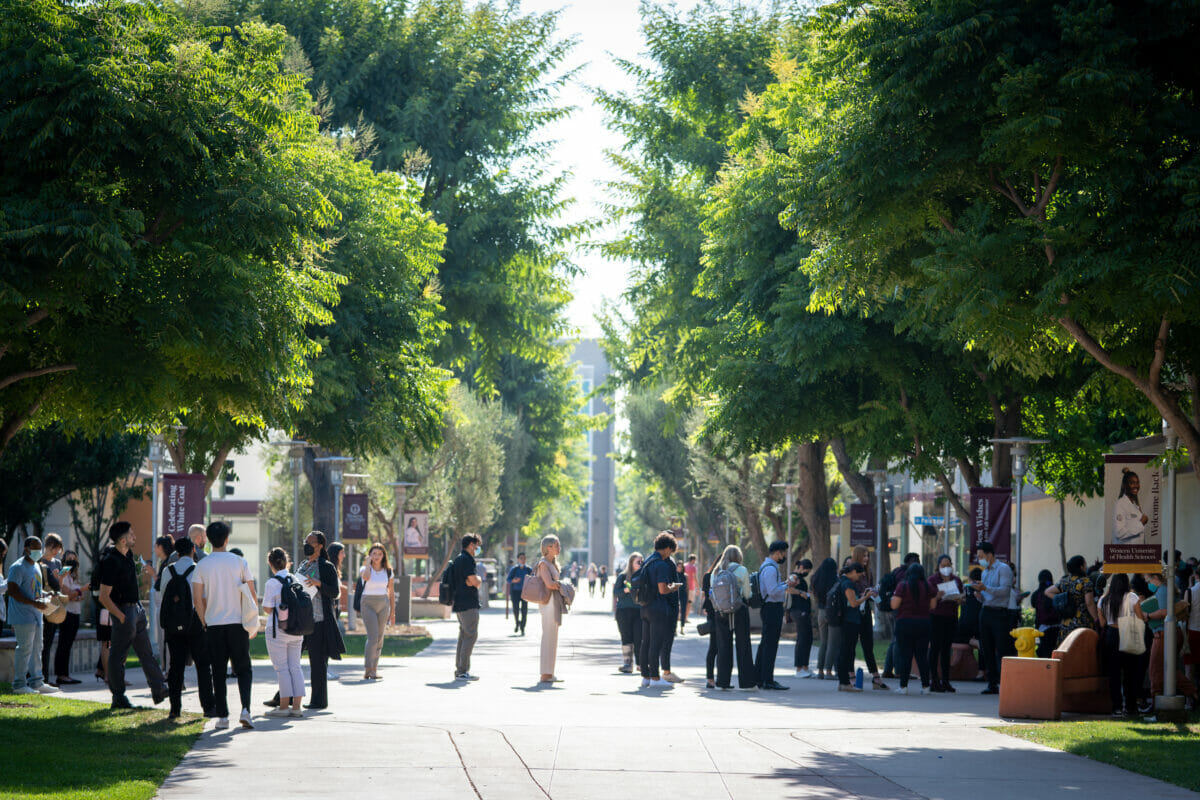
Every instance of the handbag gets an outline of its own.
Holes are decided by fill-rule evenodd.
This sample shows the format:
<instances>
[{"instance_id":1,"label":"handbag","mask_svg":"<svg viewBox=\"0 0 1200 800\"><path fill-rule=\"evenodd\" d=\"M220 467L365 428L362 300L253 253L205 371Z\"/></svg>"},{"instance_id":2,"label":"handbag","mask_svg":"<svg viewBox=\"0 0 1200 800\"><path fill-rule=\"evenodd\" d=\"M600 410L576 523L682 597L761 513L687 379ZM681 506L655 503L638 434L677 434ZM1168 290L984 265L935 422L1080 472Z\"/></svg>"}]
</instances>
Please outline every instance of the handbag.
<instances>
[{"instance_id":1,"label":"handbag","mask_svg":"<svg viewBox=\"0 0 1200 800\"><path fill-rule=\"evenodd\" d=\"M521 599L538 605L543 605L550 601L550 592L545 583L536 571L526 576L524 582L521 593Z\"/></svg>"},{"instance_id":2,"label":"handbag","mask_svg":"<svg viewBox=\"0 0 1200 800\"><path fill-rule=\"evenodd\" d=\"M711 631L711 626L709 622L705 621L706 622L699 623L696 627L696 631L698 635L702 636L706 636L710 635Z\"/></svg>"},{"instance_id":3,"label":"handbag","mask_svg":"<svg viewBox=\"0 0 1200 800\"><path fill-rule=\"evenodd\" d=\"M353 598L353 608L355 612L361 613L361 601L364 589L364 582L361 576L357 580L355 586Z\"/></svg>"},{"instance_id":4,"label":"handbag","mask_svg":"<svg viewBox=\"0 0 1200 800\"><path fill-rule=\"evenodd\" d=\"M1145 623L1133 613L1118 618L1119 648L1120 652L1135 655L1142 655L1145 651Z\"/></svg>"},{"instance_id":5,"label":"handbag","mask_svg":"<svg viewBox=\"0 0 1200 800\"><path fill-rule=\"evenodd\" d=\"M248 584L244 583L239 586L241 605L241 624L247 632L249 638L253 639L259 632L259 610Z\"/></svg>"}]
</instances>

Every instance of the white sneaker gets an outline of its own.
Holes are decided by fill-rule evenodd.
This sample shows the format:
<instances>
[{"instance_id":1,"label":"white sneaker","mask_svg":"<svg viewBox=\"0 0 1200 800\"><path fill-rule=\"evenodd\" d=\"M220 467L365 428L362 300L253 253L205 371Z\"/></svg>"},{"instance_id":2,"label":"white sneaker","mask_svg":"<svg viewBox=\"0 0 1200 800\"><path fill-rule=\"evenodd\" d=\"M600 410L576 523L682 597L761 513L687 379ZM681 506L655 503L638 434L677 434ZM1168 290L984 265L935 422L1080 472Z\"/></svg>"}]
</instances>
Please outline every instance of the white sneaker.
<instances>
[{"instance_id":1,"label":"white sneaker","mask_svg":"<svg viewBox=\"0 0 1200 800\"><path fill-rule=\"evenodd\" d=\"M239 717L239 722L244 728L251 729L253 728L250 711L247 709L243 709Z\"/></svg>"},{"instance_id":2,"label":"white sneaker","mask_svg":"<svg viewBox=\"0 0 1200 800\"><path fill-rule=\"evenodd\" d=\"M229 717L222 717L217 719L213 729L221 730L228 729L230 726Z\"/></svg>"},{"instance_id":3,"label":"white sneaker","mask_svg":"<svg viewBox=\"0 0 1200 800\"><path fill-rule=\"evenodd\" d=\"M303 711L300 709L292 709L288 712L288 716L292 718L303 718Z\"/></svg>"},{"instance_id":4,"label":"white sneaker","mask_svg":"<svg viewBox=\"0 0 1200 800\"><path fill-rule=\"evenodd\" d=\"M803 667L796 670L796 677L804 679L811 678L813 673L808 669Z\"/></svg>"},{"instance_id":5,"label":"white sneaker","mask_svg":"<svg viewBox=\"0 0 1200 800\"><path fill-rule=\"evenodd\" d=\"M288 708L277 707L269 709L263 716L270 717L287 717L291 715L291 710Z\"/></svg>"},{"instance_id":6,"label":"white sneaker","mask_svg":"<svg viewBox=\"0 0 1200 800\"><path fill-rule=\"evenodd\" d=\"M895 693L903 695L908 695L909 693L908 687L901 687L899 686L893 690Z\"/></svg>"},{"instance_id":7,"label":"white sneaker","mask_svg":"<svg viewBox=\"0 0 1200 800\"><path fill-rule=\"evenodd\" d=\"M19 695L23 695L38 694L37 690L31 687L27 686L23 686L23 687L13 690L12 694Z\"/></svg>"},{"instance_id":8,"label":"white sneaker","mask_svg":"<svg viewBox=\"0 0 1200 800\"><path fill-rule=\"evenodd\" d=\"M477 681L480 677L467 673L462 673L457 675L455 679L457 680L470 681Z\"/></svg>"},{"instance_id":9,"label":"white sneaker","mask_svg":"<svg viewBox=\"0 0 1200 800\"><path fill-rule=\"evenodd\" d=\"M920 691L921 696L922 695L926 695L931 694L931 688L929 687L922 687Z\"/></svg>"},{"instance_id":10,"label":"white sneaker","mask_svg":"<svg viewBox=\"0 0 1200 800\"><path fill-rule=\"evenodd\" d=\"M641 684L641 688L645 688L650 687L651 683L650 679L646 678L642 678Z\"/></svg>"},{"instance_id":11,"label":"white sneaker","mask_svg":"<svg viewBox=\"0 0 1200 800\"><path fill-rule=\"evenodd\" d=\"M43 694L51 694L61 692L58 688L49 684L44 683L36 688L36 692Z\"/></svg>"},{"instance_id":12,"label":"white sneaker","mask_svg":"<svg viewBox=\"0 0 1200 800\"><path fill-rule=\"evenodd\" d=\"M670 682L661 678L659 679L651 680L648 684L650 688L662 688L669 689L674 688L674 685Z\"/></svg>"},{"instance_id":13,"label":"white sneaker","mask_svg":"<svg viewBox=\"0 0 1200 800\"><path fill-rule=\"evenodd\" d=\"M671 683L682 683L685 679L681 678L676 674L672 672L664 672L662 675L662 679Z\"/></svg>"}]
</instances>

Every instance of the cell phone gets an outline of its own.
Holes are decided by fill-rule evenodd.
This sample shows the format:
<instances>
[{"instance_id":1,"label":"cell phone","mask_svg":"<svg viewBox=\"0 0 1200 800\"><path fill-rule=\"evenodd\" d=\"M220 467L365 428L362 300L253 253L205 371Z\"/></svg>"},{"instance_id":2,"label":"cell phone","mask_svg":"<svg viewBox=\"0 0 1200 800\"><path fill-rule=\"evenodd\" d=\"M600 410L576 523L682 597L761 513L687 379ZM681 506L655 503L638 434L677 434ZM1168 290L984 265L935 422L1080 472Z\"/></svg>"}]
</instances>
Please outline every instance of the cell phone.
<instances>
[{"instance_id":1,"label":"cell phone","mask_svg":"<svg viewBox=\"0 0 1200 800\"><path fill-rule=\"evenodd\" d=\"M60 569L60 574L65 574L71 571L72 570L72 566L65 566Z\"/></svg>"}]
</instances>

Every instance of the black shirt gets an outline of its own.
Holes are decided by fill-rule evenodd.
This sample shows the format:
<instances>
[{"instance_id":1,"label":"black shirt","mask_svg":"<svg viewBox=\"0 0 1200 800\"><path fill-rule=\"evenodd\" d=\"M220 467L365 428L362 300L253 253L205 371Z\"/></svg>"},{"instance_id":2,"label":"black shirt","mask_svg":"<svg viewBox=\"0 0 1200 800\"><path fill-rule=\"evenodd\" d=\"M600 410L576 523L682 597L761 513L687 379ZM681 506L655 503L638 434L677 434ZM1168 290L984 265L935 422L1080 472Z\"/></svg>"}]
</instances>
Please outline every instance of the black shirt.
<instances>
[{"instance_id":1,"label":"black shirt","mask_svg":"<svg viewBox=\"0 0 1200 800\"><path fill-rule=\"evenodd\" d=\"M811 613L811 598L788 594L791 612L798 615ZM797 572L791 573L796 577L797 581L793 588L797 589L808 594L809 589L806 577Z\"/></svg>"},{"instance_id":2,"label":"black shirt","mask_svg":"<svg viewBox=\"0 0 1200 800\"><path fill-rule=\"evenodd\" d=\"M458 612L480 608L478 588L466 583L466 578L475 576L476 564L474 557L464 549L451 564L452 578L455 586L454 599L452 610Z\"/></svg>"},{"instance_id":3,"label":"black shirt","mask_svg":"<svg viewBox=\"0 0 1200 800\"><path fill-rule=\"evenodd\" d=\"M134 604L139 601L139 590L135 565L132 553L122 556L119 551L113 550L102 560L98 570L100 584L112 587L111 598L114 603L119 606Z\"/></svg>"}]
</instances>

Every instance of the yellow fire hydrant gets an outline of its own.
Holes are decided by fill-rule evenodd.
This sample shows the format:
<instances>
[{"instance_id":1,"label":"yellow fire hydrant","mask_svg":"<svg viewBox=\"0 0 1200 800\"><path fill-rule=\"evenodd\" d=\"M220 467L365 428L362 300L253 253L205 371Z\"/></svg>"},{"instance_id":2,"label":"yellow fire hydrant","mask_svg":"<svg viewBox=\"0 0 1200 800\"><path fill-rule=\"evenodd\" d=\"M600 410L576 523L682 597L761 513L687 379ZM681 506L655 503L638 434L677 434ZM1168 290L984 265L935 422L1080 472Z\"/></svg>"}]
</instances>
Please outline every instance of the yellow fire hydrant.
<instances>
[{"instance_id":1,"label":"yellow fire hydrant","mask_svg":"<svg viewBox=\"0 0 1200 800\"><path fill-rule=\"evenodd\" d=\"M1011 635L1014 639L1018 657L1027 658L1031 658L1036 657L1037 645L1037 640L1043 636L1043 633L1031 627L1021 627L1011 631Z\"/></svg>"}]
</instances>

